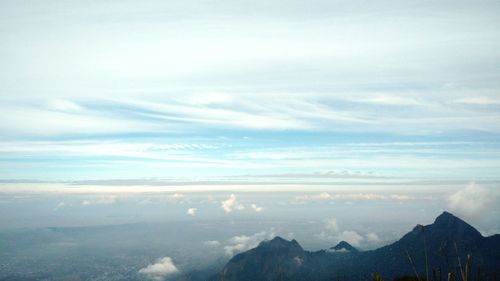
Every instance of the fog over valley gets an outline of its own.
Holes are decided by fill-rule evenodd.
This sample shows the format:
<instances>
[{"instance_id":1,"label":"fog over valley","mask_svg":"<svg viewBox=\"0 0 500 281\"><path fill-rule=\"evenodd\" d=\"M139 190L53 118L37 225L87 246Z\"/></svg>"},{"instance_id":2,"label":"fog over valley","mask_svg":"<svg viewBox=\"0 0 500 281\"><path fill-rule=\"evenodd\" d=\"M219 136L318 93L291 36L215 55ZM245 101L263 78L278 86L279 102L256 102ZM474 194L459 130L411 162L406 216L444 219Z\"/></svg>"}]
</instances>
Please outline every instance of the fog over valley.
<instances>
[{"instance_id":1,"label":"fog over valley","mask_svg":"<svg viewBox=\"0 0 500 281\"><path fill-rule=\"evenodd\" d=\"M171 273L176 276L194 271L212 273L219 269L234 255L255 247L262 241L279 236L300 241L304 248L310 250L328 249L341 241L346 241L358 249L371 250L396 241L417 223L430 224L438 214L447 209L466 218L485 235L497 234L500 227L499 221L495 219L500 210L495 202L498 192L488 183L468 183L457 190L456 183L422 188L419 192L402 190L401 186L374 186L362 187L353 185L325 186L219 186L219 191L199 191L199 186L134 186L133 192L124 192L126 186L99 186L100 193L94 192L96 186L55 183L17 183L3 185L0 203L3 212L1 223L1 255L3 278L17 274L27 275L27 267L35 279L77 276L86 280L119 279L139 280L150 271L147 266L163 260L175 266ZM474 205L464 204L471 199L475 201Z\"/></svg>"}]
</instances>

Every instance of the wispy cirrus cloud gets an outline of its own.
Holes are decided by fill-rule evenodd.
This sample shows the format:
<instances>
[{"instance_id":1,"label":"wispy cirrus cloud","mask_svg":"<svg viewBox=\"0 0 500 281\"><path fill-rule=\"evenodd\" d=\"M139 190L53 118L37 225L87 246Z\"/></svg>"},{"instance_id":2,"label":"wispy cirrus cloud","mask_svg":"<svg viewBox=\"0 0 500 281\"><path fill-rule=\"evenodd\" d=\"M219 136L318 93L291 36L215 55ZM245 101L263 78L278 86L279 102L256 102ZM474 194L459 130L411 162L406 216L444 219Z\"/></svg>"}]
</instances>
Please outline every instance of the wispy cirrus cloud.
<instances>
[{"instance_id":1,"label":"wispy cirrus cloud","mask_svg":"<svg viewBox=\"0 0 500 281\"><path fill-rule=\"evenodd\" d=\"M479 5L463 2L419 3L383 1L374 7L356 0L348 4L321 0L313 6L294 1L288 5L258 1L252 7L226 2L200 7L191 3L156 2L152 5L126 0L116 10L113 4L89 8L77 2L30 6L7 2L1 6L6 24L17 28L1 30L0 64L0 101L3 161L0 166L6 178L28 177L32 179L65 170L61 178L125 178L187 174L195 169L201 174L235 175L248 174L304 174L320 171L348 171L349 175L366 174L435 177L491 177L497 166L498 143L452 151L443 146L396 150L389 145L370 150L348 149L341 142L373 141L406 142L478 141L498 139L500 128L498 68L500 41L494 28L483 28L498 25L498 4ZM211 153L208 148L182 147L195 144L217 146ZM362 17L364 21L352 21L352 14ZM55 40L47 40L38 34L49 34ZM88 18L95 18L97 24L89 24ZM438 167L450 167L446 173ZM165 18L162 11L168 11L170 16ZM68 140L81 142L72 146Z\"/></svg>"},{"instance_id":2,"label":"wispy cirrus cloud","mask_svg":"<svg viewBox=\"0 0 500 281\"><path fill-rule=\"evenodd\" d=\"M66 99L54 99L38 102L6 102L0 106L9 118L0 123L0 127L6 134L26 136L49 136L65 134L82 135L104 135L113 133L190 133L202 129L215 128L229 130L239 129L250 130L286 130L360 132L365 131L391 133L428 132L470 129L495 132L500 130L492 121L500 118L496 111L485 112L472 106L479 104L495 104L496 99L488 98L464 98L456 100L463 104L471 104L470 108L455 107L456 103L443 100L435 100L431 97L410 98L393 95L360 96L356 98L322 94L312 95L308 93L296 94L289 98L282 94L252 96L247 94L235 93L216 94L206 93L199 103L192 102L196 97L187 96L183 98L174 97L143 99L139 100L132 98L119 100L87 99L80 103ZM391 110L379 112L379 106L391 106ZM233 96L222 102L220 96ZM411 110L406 109L407 106L417 106ZM399 106L401 110L394 110Z\"/></svg>"},{"instance_id":3,"label":"wispy cirrus cloud","mask_svg":"<svg viewBox=\"0 0 500 281\"><path fill-rule=\"evenodd\" d=\"M477 105L500 105L500 98L498 97L478 96L474 97L465 97L455 100L455 102L464 104Z\"/></svg>"}]
</instances>

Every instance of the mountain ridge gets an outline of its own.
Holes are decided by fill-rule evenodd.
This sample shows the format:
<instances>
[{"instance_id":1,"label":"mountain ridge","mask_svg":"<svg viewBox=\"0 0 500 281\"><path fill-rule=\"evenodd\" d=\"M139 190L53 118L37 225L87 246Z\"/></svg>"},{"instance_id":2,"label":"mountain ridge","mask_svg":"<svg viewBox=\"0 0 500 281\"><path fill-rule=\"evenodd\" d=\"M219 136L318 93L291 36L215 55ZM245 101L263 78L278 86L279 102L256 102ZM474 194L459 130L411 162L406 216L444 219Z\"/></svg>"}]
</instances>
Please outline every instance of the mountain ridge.
<instances>
[{"instance_id":1,"label":"mountain ridge","mask_svg":"<svg viewBox=\"0 0 500 281\"><path fill-rule=\"evenodd\" d=\"M369 251L359 251L343 240L330 249L312 252L304 250L296 240L289 241L279 236L262 242L256 247L233 257L217 276L223 276L225 281L276 280L329 280L338 275L347 276L352 279L367 278L373 273L377 272L386 278L393 278L404 275L415 275L415 271L422 276L426 275L426 259L431 271L435 270L434 274L440 274L442 278L446 278L443 274L455 270L458 265L458 258L465 262L467 255L471 256L475 266L480 268L484 275L500 273L500 235L496 234L491 236L485 237L473 227L461 219L448 212L444 212L428 225L417 225L397 241L388 245ZM215 277L209 280L219 280L219 277Z\"/></svg>"}]
</instances>

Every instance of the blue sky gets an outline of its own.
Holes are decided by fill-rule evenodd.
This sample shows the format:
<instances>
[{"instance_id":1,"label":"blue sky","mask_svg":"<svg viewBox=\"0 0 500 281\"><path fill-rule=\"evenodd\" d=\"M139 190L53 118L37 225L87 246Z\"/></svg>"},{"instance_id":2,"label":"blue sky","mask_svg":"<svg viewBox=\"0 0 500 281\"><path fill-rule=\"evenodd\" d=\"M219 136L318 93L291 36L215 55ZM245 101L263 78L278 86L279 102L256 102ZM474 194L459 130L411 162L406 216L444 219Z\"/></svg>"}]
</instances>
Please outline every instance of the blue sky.
<instances>
[{"instance_id":1,"label":"blue sky","mask_svg":"<svg viewBox=\"0 0 500 281\"><path fill-rule=\"evenodd\" d=\"M220 257L250 248L275 235L295 237L311 249L327 248L343 239L365 250L395 241L417 223L429 224L445 209L474 224L485 236L500 232L500 90L500 1L327 0L236 0L228 1L102 0L0 1L0 229L106 225L145 222L181 222L197 229L186 236L166 237L197 248L194 252L205 255L209 246ZM207 236L198 225L216 226ZM243 239L246 245L236 244Z\"/></svg>"},{"instance_id":2,"label":"blue sky","mask_svg":"<svg viewBox=\"0 0 500 281\"><path fill-rule=\"evenodd\" d=\"M497 181L500 175L500 7L498 1L379 1L376 5L360 1L272 1L205 2L187 1L75 1L25 2L0 1L0 111L0 179L63 181L123 179L135 180L262 182L311 182L464 181Z\"/></svg>"}]
</instances>

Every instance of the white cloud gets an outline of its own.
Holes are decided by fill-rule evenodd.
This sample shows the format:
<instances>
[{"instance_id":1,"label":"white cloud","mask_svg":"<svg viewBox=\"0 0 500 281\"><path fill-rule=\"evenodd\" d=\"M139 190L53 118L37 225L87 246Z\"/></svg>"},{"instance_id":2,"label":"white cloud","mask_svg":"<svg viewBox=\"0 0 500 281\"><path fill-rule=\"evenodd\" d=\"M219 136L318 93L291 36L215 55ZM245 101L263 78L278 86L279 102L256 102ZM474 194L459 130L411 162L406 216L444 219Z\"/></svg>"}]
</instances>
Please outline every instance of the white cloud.
<instances>
[{"instance_id":1,"label":"white cloud","mask_svg":"<svg viewBox=\"0 0 500 281\"><path fill-rule=\"evenodd\" d=\"M148 266L139 270L139 274L145 275L146 277L156 281L162 281L168 276L180 272L177 268L170 257L164 257L157 260L156 263L148 265Z\"/></svg>"},{"instance_id":2,"label":"white cloud","mask_svg":"<svg viewBox=\"0 0 500 281\"><path fill-rule=\"evenodd\" d=\"M245 209L244 205L243 205L239 202L234 194L231 194L229 198L228 199L221 202L221 206L226 213L229 213L233 211L234 210L243 210Z\"/></svg>"},{"instance_id":3,"label":"white cloud","mask_svg":"<svg viewBox=\"0 0 500 281\"><path fill-rule=\"evenodd\" d=\"M460 103L474 105L500 105L500 98L493 98L484 96L482 97L466 97L459 99L455 100L455 102Z\"/></svg>"},{"instance_id":4,"label":"white cloud","mask_svg":"<svg viewBox=\"0 0 500 281\"><path fill-rule=\"evenodd\" d=\"M62 141L30 141L8 142L0 142L0 152L16 153L22 155L26 154L43 156L54 155L69 157L100 157L104 156L117 157L124 157L139 160L164 160L161 162L175 162L179 166L179 162L188 163L204 163L205 165L214 164L237 164L234 162L215 158L203 157L199 155L200 151L216 149L217 147L213 145L200 143L150 143L146 142L140 143L109 140L101 141Z\"/></svg>"},{"instance_id":5,"label":"white cloud","mask_svg":"<svg viewBox=\"0 0 500 281\"><path fill-rule=\"evenodd\" d=\"M44 154L14 149L16 145L8 144L2 151L10 158L25 159L31 155L48 161L33 161L25 170L20 160L5 164L13 175L35 178L77 177L71 173L61 173L60 166L90 177L100 178L111 175L139 177L186 174L193 168L221 166L229 170L217 170L220 175L234 174L238 171L273 171L280 172L332 168L384 171L395 176L420 176L430 180L436 175L442 178L492 178L499 162L493 153L481 158L475 148L434 153L416 154L412 151L394 151L358 153L347 152L349 156L327 154L317 150L309 157L280 143L281 153L271 153L263 148L274 144L267 137L244 145L233 139L235 146L221 153L193 154L165 153L168 146L133 143L142 139L158 142L167 137L214 140L222 130L247 130L243 135L252 137L257 130L296 130L299 138L304 131L314 131L350 140L350 133L362 133L381 139L401 133L405 136L446 136L450 132L500 132L500 110L475 105L499 105L498 69L491 66L498 62L500 41L495 28L483 28L498 22L498 1L488 1L486 5L448 1L426 1L407 14L408 5L383 0L376 10L358 0L346 5L338 5L337 1L320 0L321 5L298 4L284 5L278 1L261 1L249 8L253 17L232 15L243 11L240 1L223 1L202 13L190 4L171 5L167 0L157 8L171 11L173 17L163 18L140 1L127 1L126 7L113 4L89 8L75 2L63 6L61 1L50 1L51 5L20 5L8 0L1 7L9 17L9 23L20 28L2 30L2 38L10 38L1 53L0 104L0 130L6 139L35 139L36 135L51 136L42 139L74 138L95 139L101 144L54 145ZM34 36L40 27L29 20L45 13L51 22L47 27L55 40L44 40L42 36ZM253 161L232 162L228 154L244 153L254 145L257 153L248 156ZM113 17L96 25L82 19L93 18L96 13ZM71 11L73 32L68 37L66 11ZM120 138L125 144L104 143L102 136ZM364 19L362 23L348 20L354 11ZM139 30L135 21L123 20L136 16L144 30ZM303 138L305 146L314 147L319 143ZM394 14L400 15L401 25L391 22ZM464 161L455 161L457 153L469 157ZM344 176L326 174L313 176L323 178ZM198 169L197 173L213 173L212 169ZM199 24L184 24L194 17ZM391 105L391 110L381 110L381 106ZM115 45L128 46L117 51ZM167 25L184 28L162 28ZM34 150L49 149L37 146ZM437 13L435 17L422 16Z\"/></svg>"},{"instance_id":6,"label":"white cloud","mask_svg":"<svg viewBox=\"0 0 500 281\"><path fill-rule=\"evenodd\" d=\"M392 195L388 196L392 199L400 201L403 201L412 199L413 198L408 195L392 194Z\"/></svg>"},{"instance_id":7,"label":"white cloud","mask_svg":"<svg viewBox=\"0 0 500 281\"><path fill-rule=\"evenodd\" d=\"M170 203L174 202L179 203L184 203L188 201L185 195L177 192L175 192L170 194L169 194L162 198L163 201Z\"/></svg>"},{"instance_id":8,"label":"white cloud","mask_svg":"<svg viewBox=\"0 0 500 281\"><path fill-rule=\"evenodd\" d=\"M57 111L70 112L75 112L84 110L84 108L78 104L74 102L68 100L54 99L56 100L51 100L47 102L47 108L51 110Z\"/></svg>"},{"instance_id":9,"label":"white cloud","mask_svg":"<svg viewBox=\"0 0 500 281\"><path fill-rule=\"evenodd\" d=\"M381 241L379 236L375 233L374 232L370 232L365 235L367 241L374 243L379 243Z\"/></svg>"},{"instance_id":10,"label":"white cloud","mask_svg":"<svg viewBox=\"0 0 500 281\"><path fill-rule=\"evenodd\" d=\"M391 96L385 95L383 96L381 95L379 96L364 98L357 100L353 101L371 103L384 105L397 106L422 106L427 104L412 98L403 97L399 96Z\"/></svg>"},{"instance_id":11,"label":"white cloud","mask_svg":"<svg viewBox=\"0 0 500 281\"><path fill-rule=\"evenodd\" d=\"M71 204L64 202L59 202L53 210L53 211L57 211L62 208L69 206L71 206Z\"/></svg>"},{"instance_id":12,"label":"white cloud","mask_svg":"<svg viewBox=\"0 0 500 281\"><path fill-rule=\"evenodd\" d=\"M497 194L492 190L485 188L474 183L470 183L469 185L448 196L447 200L449 209L453 212L459 215L470 218L478 216L484 214L484 212L488 210L495 201Z\"/></svg>"},{"instance_id":13,"label":"white cloud","mask_svg":"<svg viewBox=\"0 0 500 281\"><path fill-rule=\"evenodd\" d=\"M325 220L325 224L324 225L325 229L332 233L338 233L340 229L337 222L336 218L329 218Z\"/></svg>"},{"instance_id":14,"label":"white cloud","mask_svg":"<svg viewBox=\"0 0 500 281\"><path fill-rule=\"evenodd\" d=\"M297 256L298 257L294 257L293 260L297 266L300 266L298 267L302 266L303 262L303 259Z\"/></svg>"},{"instance_id":15,"label":"white cloud","mask_svg":"<svg viewBox=\"0 0 500 281\"><path fill-rule=\"evenodd\" d=\"M189 215L194 216L195 216L198 209L196 208L189 208L186 213Z\"/></svg>"},{"instance_id":16,"label":"white cloud","mask_svg":"<svg viewBox=\"0 0 500 281\"><path fill-rule=\"evenodd\" d=\"M151 122L130 119L125 122L118 116L113 116L104 112L96 112L92 111L78 110L78 105L66 102L58 102L55 104L49 102L48 107L44 108L28 106L10 105L0 106L3 113L9 116L9 120L0 122L0 128L6 132L21 135L43 136L52 135L77 134L85 134L89 135L98 134L133 132L151 132L161 129L158 125Z\"/></svg>"},{"instance_id":17,"label":"white cloud","mask_svg":"<svg viewBox=\"0 0 500 281\"><path fill-rule=\"evenodd\" d=\"M264 210L263 209L262 207L259 207L255 204L251 204L251 208L256 212L260 212Z\"/></svg>"},{"instance_id":18,"label":"white cloud","mask_svg":"<svg viewBox=\"0 0 500 281\"><path fill-rule=\"evenodd\" d=\"M217 92L219 93L208 93L201 95L195 95L186 97L184 101L188 103L189 104L197 105L198 106L203 105L203 106L207 105L218 104L229 104L235 99L232 96L225 93ZM182 101L184 100L179 100Z\"/></svg>"},{"instance_id":19,"label":"white cloud","mask_svg":"<svg viewBox=\"0 0 500 281\"><path fill-rule=\"evenodd\" d=\"M241 235L232 237L224 248L225 254L228 256L232 256L236 253L242 252L248 250L257 246L261 241L274 238L276 235L273 229L269 231L265 231L259 232L249 236L245 235Z\"/></svg>"},{"instance_id":20,"label":"white cloud","mask_svg":"<svg viewBox=\"0 0 500 281\"><path fill-rule=\"evenodd\" d=\"M345 230L347 231L343 231L337 235L338 239L338 240L343 241L341 240L346 241L354 246L359 246L364 239L360 234L355 231L351 230Z\"/></svg>"},{"instance_id":21,"label":"white cloud","mask_svg":"<svg viewBox=\"0 0 500 281\"><path fill-rule=\"evenodd\" d=\"M97 196L96 198L83 200L81 203L81 205L85 206L89 205L106 204L113 204L117 203L118 196L116 195L103 195L101 196Z\"/></svg>"},{"instance_id":22,"label":"white cloud","mask_svg":"<svg viewBox=\"0 0 500 281\"><path fill-rule=\"evenodd\" d=\"M329 218L324 220L324 230L317 235L320 239L330 241L336 243L341 241L345 241L357 247L363 242L365 238L357 232L352 230L341 230L337 222L337 218Z\"/></svg>"},{"instance_id":23,"label":"white cloud","mask_svg":"<svg viewBox=\"0 0 500 281\"><path fill-rule=\"evenodd\" d=\"M349 201L366 200L392 200L401 201L413 199L411 196L402 194L394 194L372 193L366 193L362 192L356 193L343 193L331 194L327 192L323 192L313 195L300 195L295 197L296 200L308 200L312 201L333 200Z\"/></svg>"},{"instance_id":24,"label":"white cloud","mask_svg":"<svg viewBox=\"0 0 500 281\"><path fill-rule=\"evenodd\" d=\"M206 246L213 247L217 247L221 245L221 243L219 241L215 240L208 240L210 241L205 241L202 243Z\"/></svg>"},{"instance_id":25,"label":"white cloud","mask_svg":"<svg viewBox=\"0 0 500 281\"><path fill-rule=\"evenodd\" d=\"M130 116L110 110L113 106L97 107L97 111L105 111L109 114L96 114L99 119L114 121L98 130L88 125L100 127L104 122L85 122L79 127L54 114L51 118L22 118L21 114L14 119L33 122L13 122L15 129L25 130L26 125L32 125L27 131L59 133L80 131L81 126L99 133L107 133L114 128L134 131L148 127L156 132L164 129L156 120L164 118L192 129L192 125L231 126L239 128L298 129L339 128L336 123L322 121L356 122L360 119L368 123L380 115L396 117L401 111L378 111L377 105L404 105L427 104L426 100L447 99L448 89L439 89L438 83L453 85L453 95L460 95L460 88L476 88L479 96L486 87L496 95L498 88L494 81L496 71L488 65L496 58L499 41L495 32L483 27L496 22L498 4L479 5L465 4L422 4L414 14L400 17L404 24L394 25L390 19L393 12L403 15L408 5L384 1L376 13L369 7L355 10L364 19L362 28L348 19L358 2L339 10L337 1L324 1L308 14L311 8L295 3L284 11L260 2L251 8L255 17L228 16L227 11L233 13L244 9L224 3L201 15L192 6L183 4L172 10L173 18L142 17L139 21L159 23L143 32L129 32L137 27L123 19L149 8L139 3L129 10L118 9L113 5L98 9L100 14L113 13L113 22L124 22L119 27L103 22L111 36L100 36L98 32L79 32L91 36L66 36L63 23L67 20L56 12L48 12L54 24L49 27L58 44L31 36L38 29L23 19L39 15L40 9L12 4L1 7L12 13L11 21L20 29L4 31L9 40L9 56L2 60L2 92L8 97L30 99L34 96L51 100L52 106L65 112L77 109L79 105L71 101L87 96L93 99L87 106L102 98L130 100ZM403 112L402 116L419 118L393 118L390 124L378 121L379 129L412 132L429 124L447 128L451 117L461 115L457 109L441 111L420 110ZM78 4L66 6L55 3L44 11L71 11L76 15L72 23L76 31L92 30L93 26L83 20L95 12ZM329 96L353 96L346 101L364 102L362 108L343 106L341 102L332 106L323 105ZM189 22L194 14L203 25L189 24L181 30L174 28L157 32L162 25ZM272 79L260 71L264 68L273 73L280 69L280 79ZM495 120L486 116L472 122L483 127L483 120L492 125ZM276 102L275 94L268 89L282 92L284 98ZM439 11L439 16L434 18L424 17L431 11ZM116 43L131 47L118 50L112 48ZM451 75L445 71L451 64L456 71ZM210 36L206 37L204 26L210 26ZM305 70L299 66L306 62L312 67ZM477 48L469 48L471 35ZM453 127L460 127L464 124L455 119ZM139 123L146 116L158 118ZM32 47L24 44L28 38L33 41ZM467 80L472 72L479 79ZM272 19L278 14L283 18L278 22ZM166 3L161 9L173 9ZM410 119L419 123L408 126ZM344 126L355 131L358 126ZM444 33L447 38L446 42L441 41ZM134 120L136 126L127 127ZM26 83L15 83L23 78ZM145 102L133 102L134 98Z\"/></svg>"},{"instance_id":26,"label":"white cloud","mask_svg":"<svg viewBox=\"0 0 500 281\"><path fill-rule=\"evenodd\" d=\"M325 192L323 192L319 194L316 198L324 200L328 200L333 198L332 197L329 193Z\"/></svg>"},{"instance_id":27,"label":"white cloud","mask_svg":"<svg viewBox=\"0 0 500 281\"><path fill-rule=\"evenodd\" d=\"M238 108L231 106L223 107L197 106L187 103L175 103L171 102L167 103L150 102L143 100L130 100L124 101L127 105L153 112L148 114L148 117L157 119L172 120L172 115L176 116L175 120L191 123L193 127L201 126L216 127L225 127L253 129L254 128L272 130L295 129L311 129L311 125L304 119L288 115L282 109L274 111L269 110L260 112L257 115L250 107L255 106L261 107L261 105L255 104L255 101L250 98L246 98L248 104L246 107L242 102Z\"/></svg>"},{"instance_id":28,"label":"white cloud","mask_svg":"<svg viewBox=\"0 0 500 281\"><path fill-rule=\"evenodd\" d=\"M325 251L329 252L342 253L349 252L347 249L343 248L339 250L332 249L328 249Z\"/></svg>"}]
</instances>

